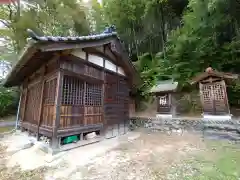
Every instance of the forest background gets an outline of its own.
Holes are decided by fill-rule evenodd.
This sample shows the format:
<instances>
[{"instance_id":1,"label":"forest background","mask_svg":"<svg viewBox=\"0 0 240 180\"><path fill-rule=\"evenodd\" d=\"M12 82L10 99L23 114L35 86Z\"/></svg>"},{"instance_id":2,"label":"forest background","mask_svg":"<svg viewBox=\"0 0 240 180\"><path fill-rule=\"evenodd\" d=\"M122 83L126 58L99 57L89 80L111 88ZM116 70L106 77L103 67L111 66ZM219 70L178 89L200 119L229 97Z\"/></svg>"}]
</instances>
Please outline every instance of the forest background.
<instances>
[{"instance_id":1,"label":"forest background","mask_svg":"<svg viewBox=\"0 0 240 180\"><path fill-rule=\"evenodd\" d=\"M171 78L179 82L180 86L184 88L189 88L187 82L198 73L202 72L210 65L215 69L219 71L235 73L240 73L240 0L102 0L100 1L94 0L26 0L24 1L12 1L11 4L0 5L0 21L2 25L0 31L0 56L2 71L7 72L18 61L18 57L26 45L27 41L27 29L32 29L40 35L73 36L78 36L101 33L108 25L115 25L119 36L128 52L141 77L142 82L137 88L137 92L135 95L137 100L136 104L138 109L144 108L144 104L148 104L153 101L153 96L148 93L150 88L157 83L157 81ZM0 89L0 117L15 112L19 98L18 88L5 89L1 84ZM240 91L240 82L237 81L227 88L230 106L239 107ZM195 107L193 103L199 104L192 100L188 104L189 108ZM193 88L192 95L197 95ZM3 81L5 76L0 80Z\"/></svg>"}]
</instances>

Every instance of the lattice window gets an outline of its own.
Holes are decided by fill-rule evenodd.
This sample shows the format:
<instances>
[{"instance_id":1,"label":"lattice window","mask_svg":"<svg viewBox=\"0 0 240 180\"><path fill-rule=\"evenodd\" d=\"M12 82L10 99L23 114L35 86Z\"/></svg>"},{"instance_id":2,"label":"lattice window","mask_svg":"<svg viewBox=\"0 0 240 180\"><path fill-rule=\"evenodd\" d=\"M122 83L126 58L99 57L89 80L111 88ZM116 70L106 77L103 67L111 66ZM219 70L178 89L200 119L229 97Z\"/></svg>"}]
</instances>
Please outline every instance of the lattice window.
<instances>
[{"instance_id":1,"label":"lattice window","mask_svg":"<svg viewBox=\"0 0 240 180\"><path fill-rule=\"evenodd\" d=\"M212 94L211 96L212 90L212 86L210 85L204 84L202 90L202 96L204 101L209 101L213 98L211 98Z\"/></svg>"},{"instance_id":2,"label":"lattice window","mask_svg":"<svg viewBox=\"0 0 240 180\"><path fill-rule=\"evenodd\" d=\"M214 84L213 87L214 99L217 100L223 100L224 98L224 88L223 90L224 87L220 84Z\"/></svg>"},{"instance_id":3,"label":"lattice window","mask_svg":"<svg viewBox=\"0 0 240 180\"><path fill-rule=\"evenodd\" d=\"M78 78L74 77L66 76L64 76L63 85L62 100L62 104L67 105L83 105L84 86L84 82Z\"/></svg>"},{"instance_id":4,"label":"lattice window","mask_svg":"<svg viewBox=\"0 0 240 180\"><path fill-rule=\"evenodd\" d=\"M99 106L102 104L102 85L98 84L96 84L86 83L86 92L85 101L86 105Z\"/></svg>"},{"instance_id":5,"label":"lattice window","mask_svg":"<svg viewBox=\"0 0 240 180\"><path fill-rule=\"evenodd\" d=\"M44 91L44 104L53 104L55 103L56 89L57 80L56 78L49 81L47 81L45 82Z\"/></svg>"}]
</instances>

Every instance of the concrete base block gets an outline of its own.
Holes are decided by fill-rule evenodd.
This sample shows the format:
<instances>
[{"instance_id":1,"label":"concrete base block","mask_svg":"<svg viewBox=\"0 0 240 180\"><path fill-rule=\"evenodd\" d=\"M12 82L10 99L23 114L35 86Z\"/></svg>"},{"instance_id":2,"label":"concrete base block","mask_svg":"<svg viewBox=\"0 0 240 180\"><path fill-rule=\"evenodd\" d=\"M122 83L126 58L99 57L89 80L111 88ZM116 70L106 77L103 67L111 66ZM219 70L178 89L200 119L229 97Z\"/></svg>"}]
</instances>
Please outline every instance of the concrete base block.
<instances>
[{"instance_id":1,"label":"concrete base block","mask_svg":"<svg viewBox=\"0 0 240 180\"><path fill-rule=\"evenodd\" d=\"M211 120L223 121L227 121L232 119L232 115L203 115L203 119L204 121Z\"/></svg>"},{"instance_id":2,"label":"concrete base block","mask_svg":"<svg viewBox=\"0 0 240 180\"><path fill-rule=\"evenodd\" d=\"M156 114L156 118L165 119L172 119L173 118L172 114Z\"/></svg>"},{"instance_id":3,"label":"concrete base block","mask_svg":"<svg viewBox=\"0 0 240 180\"><path fill-rule=\"evenodd\" d=\"M113 137L113 131L112 127L108 127L105 132L105 138L107 139Z\"/></svg>"},{"instance_id":4,"label":"concrete base block","mask_svg":"<svg viewBox=\"0 0 240 180\"><path fill-rule=\"evenodd\" d=\"M119 132L118 125L114 125L113 130L113 135L114 137L119 135Z\"/></svg>"},{"instance_id":5,"label":"concrete base block","mask_svg":"<svg viewBox=\"0 0 240 180\"><path fill-rule=\"evenodd\" d=\"M120 135L124 135L125 133L125 129L124 124L121 124L119 128L119 133Z\"/></svg>"}]
</instances>

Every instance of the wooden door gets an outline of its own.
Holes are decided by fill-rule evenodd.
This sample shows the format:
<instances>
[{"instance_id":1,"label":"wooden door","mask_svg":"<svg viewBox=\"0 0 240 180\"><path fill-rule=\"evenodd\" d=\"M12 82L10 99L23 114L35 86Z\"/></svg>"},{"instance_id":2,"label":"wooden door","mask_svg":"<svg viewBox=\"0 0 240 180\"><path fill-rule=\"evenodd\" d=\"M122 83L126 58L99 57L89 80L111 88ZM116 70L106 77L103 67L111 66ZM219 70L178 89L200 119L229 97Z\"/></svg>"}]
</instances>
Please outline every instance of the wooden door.
<instances>
[{"instance_id":1,"label":"wooden door","mask_svg":"<svg viewBox=\"0 0 240 180\"><path fill-rule=\"evenodd\" d=\"M105 127L106 133L105 137L108 138L114 137L123 134L127 131L128 126L129 114L129 96L127 83L126 79L123 78L115 74L107 72L105 72L105 81L106 79L105 85L104 106Z\"/></svg>"},{"instance_id":2,"label":"wooden door","mask_svg":"<svg viewBox=\"0 0 240 180\"><path fill-rule=\"evenodd\" d=\"M224 81L218 81L220 82L216 82L203 84L200 83L200 91L203 109L204 114L217 115L229 114L228 100L226 90L226 86Z\"/></svg>"}]
</instances>

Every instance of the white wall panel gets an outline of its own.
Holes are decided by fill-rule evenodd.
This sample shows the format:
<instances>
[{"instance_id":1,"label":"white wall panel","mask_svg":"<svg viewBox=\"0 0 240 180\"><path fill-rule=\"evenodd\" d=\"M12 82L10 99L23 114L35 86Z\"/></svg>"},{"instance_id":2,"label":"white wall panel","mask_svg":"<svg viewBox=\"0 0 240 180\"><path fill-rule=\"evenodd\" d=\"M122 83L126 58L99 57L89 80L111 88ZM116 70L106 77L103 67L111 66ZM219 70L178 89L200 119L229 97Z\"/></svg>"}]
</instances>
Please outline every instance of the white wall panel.
<instances>
[{"instance_id":1,"label":"white wall panel","mask_svg":"<svg viewBox=\"0 0 240 180\"><path fill-rule=\"evenodd\" d=\"M116 73L122 74L120 75L126 76L125 72L124 71L121 67L118 67L118 72Z\"/></svg>"},{"instance_id":2,"label":"white wall panel","mask_svg":"<svg viewBox=\"0 0 240 180\"><path fill-rule=\"evenodd\" d=\"M112 71L116 72L116 65L109 61L110 60L105 60L105 68Z\"/></svg>"},{"instance_id":3,"label":"white wall panel","mask_svg":"<svg viewBox=\"0 0 240 180\"><path fill-rule=\"evenodd\" d=\"M88 57L88 61L97 65L103 67L103 58L101 57L89 54Z\"/></svg>"},{"instance_id":4,"label":"white wall panel","mask_svg":"<svg viewBox=\"0 0 240 180\"><path fill-rule=\"evenodd\" d=\"M74 50L70 53L73 55L82 59L86 60L86 52L82 51L82 49L77 49L75 50Z\"/></svg>"}]
</instances>

